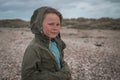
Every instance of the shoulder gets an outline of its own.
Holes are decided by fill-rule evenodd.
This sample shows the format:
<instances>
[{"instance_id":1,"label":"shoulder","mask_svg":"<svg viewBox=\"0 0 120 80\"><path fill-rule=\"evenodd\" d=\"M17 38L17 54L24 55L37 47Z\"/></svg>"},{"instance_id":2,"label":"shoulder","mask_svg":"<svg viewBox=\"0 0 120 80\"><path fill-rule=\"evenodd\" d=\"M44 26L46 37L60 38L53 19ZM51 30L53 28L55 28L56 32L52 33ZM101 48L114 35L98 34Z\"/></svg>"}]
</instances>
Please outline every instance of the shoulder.
<instances>
[{"instance_id":1,"label":"shoulder","mask_svg":"<svg viewBox=\"0 0 120 80\"><path fill-rule=\"evenodd\" d=\"M28 57L31 58L35 58L33 59L37 58L41 58L41 57L43 54L47 49L46 49L35 41L33 40L32 40L27 47L24 53L24 58L28 59Z\"/></svg>"},{"instance_id":2,"label":"shoulder","mask_svg":"<svg viewBox=\"0 0 120 80\"><path fill-rule=\"evenodd\" d=\"M46 50L47 50L49 46L49 42L45 42L39 38L34 38L29 44L27 48L30 49L37 51Z\"/></svg>"},{"instance_id":3,"label":"shoulder","mask_svg":"<svg viewBox=\"0 0 120 80\"><path fill-rule=\"evenodd\" d=\"M28 45L25 51L25 54L31 53L32 54L37 54L41 52L43 48L44 47L40 44L34 39L28 44Z\"/></svg>"},{"instance_id":4,"label":"shoulder","mask_svg":"<svg viewBox=\"0 0 120 80\"><path fill-rule=\"evenodd\" d=\"M28 45L26 49L30 50L34 50L34 49L38 48L38 45L35 39L33 39Z\"/></svg>"}]
</instances>

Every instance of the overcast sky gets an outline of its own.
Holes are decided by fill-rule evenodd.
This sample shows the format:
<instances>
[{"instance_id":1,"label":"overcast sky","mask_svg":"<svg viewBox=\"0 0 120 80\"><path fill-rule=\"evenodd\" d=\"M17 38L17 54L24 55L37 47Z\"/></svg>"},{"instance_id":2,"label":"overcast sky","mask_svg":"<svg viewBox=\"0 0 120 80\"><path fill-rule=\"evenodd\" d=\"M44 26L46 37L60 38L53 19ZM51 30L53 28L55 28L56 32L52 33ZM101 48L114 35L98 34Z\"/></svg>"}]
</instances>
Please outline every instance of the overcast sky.
<instances>
[{"instance_id":1,"label":"overcast sky","mask_svg":"<svg viewBox=\"0 0 120 80\"><path fill-rule=\"evenodd\" d=\"M57 9L62 13L64 18L76 18L80 17L91 18L98 18L105 17L116 18L120 18L120 0L0 0L0 19L10 19L19 18L25 20L30 20L30 18L32 15L34 10L42 6L50 6Z\"/></svg>"}]
</instances>

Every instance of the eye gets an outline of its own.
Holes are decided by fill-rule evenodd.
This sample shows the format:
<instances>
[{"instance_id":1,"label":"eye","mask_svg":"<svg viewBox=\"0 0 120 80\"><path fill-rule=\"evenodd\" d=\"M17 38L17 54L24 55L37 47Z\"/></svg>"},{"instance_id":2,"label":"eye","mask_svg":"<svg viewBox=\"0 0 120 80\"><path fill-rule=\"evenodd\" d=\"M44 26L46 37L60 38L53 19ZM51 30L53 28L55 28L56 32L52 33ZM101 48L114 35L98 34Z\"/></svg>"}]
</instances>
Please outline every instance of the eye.
<instances>
[{"instance_id":1,"label":"eye","mask_svg":"<svg viewBox=\"0 0 120 80\"><path fill-rule=\"evenodd\" d=\"M51 26L55 25L55 23L48 23L48 25L52 25Z\"/></svg>"},{"instance_id":2,"label":"eye","mask_svg":"<svg viewBox=\"0 0 120 80\"><path fill-rule=\"evenodd\" d=\"M60 26L60 24L59 23L55 24L57 23L48 23L48 25L53 26Z\"/></svg>"},{"instance_id":3,"label":"eye","mask_svg":"<svg viewBox=\"0 0 120 80\"><path fill-rule=\"evenodd\" d=\"M56 23L56 26L60 26L59 22L57 25Z\"/></svg>"}]
</instances>

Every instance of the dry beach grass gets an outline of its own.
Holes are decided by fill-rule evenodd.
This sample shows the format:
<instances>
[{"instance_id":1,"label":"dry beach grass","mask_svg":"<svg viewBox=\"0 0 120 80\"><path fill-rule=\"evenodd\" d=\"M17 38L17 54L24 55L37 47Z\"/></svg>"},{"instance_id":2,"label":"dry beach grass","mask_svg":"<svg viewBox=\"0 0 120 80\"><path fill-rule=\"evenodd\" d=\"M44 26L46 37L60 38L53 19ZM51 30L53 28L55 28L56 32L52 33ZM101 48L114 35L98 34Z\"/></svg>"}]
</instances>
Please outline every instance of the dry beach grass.
<instances>
[{"instance_id":1,"label":"dry beach grass","mask_svg":"<svg viewBox=\"0 0 120 80\"><path fill-rule=\"evenodd\" d=\"M65 59L68 63L70 67L72 74L72 76L73 80L120 80L120 31L108 30L83 30L71 29L63 28L61 32L62 38L65 42L67 46L67 47L65 50ZM27 46L32 39L33 38L33 34L31 32L29 28L0 28L0 80L20 80L21 68L21 64L24 51Z\"/></svg>"}]
</instances>

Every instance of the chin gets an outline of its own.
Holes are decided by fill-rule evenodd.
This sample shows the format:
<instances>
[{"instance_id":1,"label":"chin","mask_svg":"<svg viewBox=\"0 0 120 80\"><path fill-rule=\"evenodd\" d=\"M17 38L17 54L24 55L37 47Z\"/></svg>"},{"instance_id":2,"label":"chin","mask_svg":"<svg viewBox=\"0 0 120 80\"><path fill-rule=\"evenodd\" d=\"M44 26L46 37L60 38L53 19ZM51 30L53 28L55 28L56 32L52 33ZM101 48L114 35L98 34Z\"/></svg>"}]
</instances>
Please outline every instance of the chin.
<instances>
[{"instance_id":1,"label":"chin","mask_svg":"<svg viewBox=\"0 0 120 80\"><path fill-rule=\"evenodd\" d=\"M49 38L55 38L57 36L55 35L56 36L52 36Z\"/></svg>"}]
</instances>

